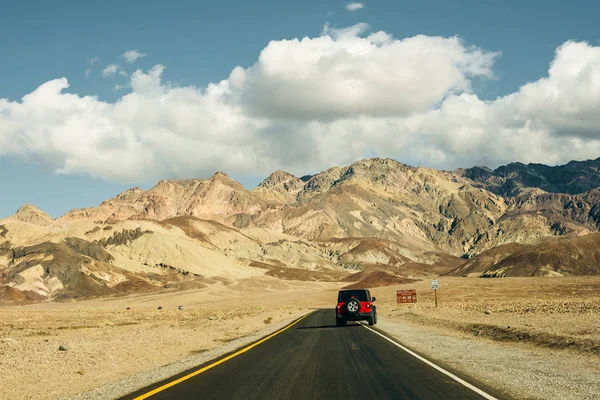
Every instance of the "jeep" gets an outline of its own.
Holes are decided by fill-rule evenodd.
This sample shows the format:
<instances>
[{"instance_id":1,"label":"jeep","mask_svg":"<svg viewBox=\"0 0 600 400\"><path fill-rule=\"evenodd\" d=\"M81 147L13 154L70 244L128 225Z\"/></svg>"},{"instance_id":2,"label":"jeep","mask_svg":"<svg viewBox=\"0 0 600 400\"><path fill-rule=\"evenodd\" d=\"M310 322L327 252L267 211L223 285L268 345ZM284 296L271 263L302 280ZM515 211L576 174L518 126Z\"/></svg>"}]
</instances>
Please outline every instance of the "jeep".
<instances>
[{"instance_id":1,"label":"jeep","mask_svg":"<svg viewBox=\"0 0 600 400\"><path fill-rule=\"evenodd\" d=\"M372 303L376 300L375 297L371 297L369 290L365 289L359 289L355 290L340 290L338 294L338 301L336 309L336 326L346 326L348 320L355 321L364 320L368 321L369 325L373 325L377 323L377 315L376 308Z\"/></svg>"}]
</instances>

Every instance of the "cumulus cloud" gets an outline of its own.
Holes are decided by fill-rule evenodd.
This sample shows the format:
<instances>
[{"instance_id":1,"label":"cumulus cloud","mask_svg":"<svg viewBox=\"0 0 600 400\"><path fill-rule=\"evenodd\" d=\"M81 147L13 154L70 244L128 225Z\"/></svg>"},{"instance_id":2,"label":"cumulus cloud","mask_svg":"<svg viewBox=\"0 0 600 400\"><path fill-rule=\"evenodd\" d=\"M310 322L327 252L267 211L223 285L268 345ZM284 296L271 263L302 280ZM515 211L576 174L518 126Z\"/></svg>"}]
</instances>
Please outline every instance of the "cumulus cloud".
<instances>
[{"instance_id":1,"label":"cumulus cloud","mask_svg":"<svg viewBox=\"0 0 600 400\"><path fill-rule=\"evenodd\" d=\"M422 35L396 41L383 31L366 35L369 25L359 24L344 29L332 29L325 25L322 37L275 41L270 42L260 55L257 63L247 69L239 67L233 70L229 80L237 98L244 102L251 113L260 117L302 119L306 120L351 117L364 114L382 116L407 115L428 110L453 93L471 92L472 78L489 78L493 76L492 66L497 53L487 52L472 46L467 46L458 38L431 37Z\"/></svg>"},{"instance_id":2,"label":"cumulus cloud","mask_svg":"<svg viewBox=\"0 0 600 400\"><path fill-rule=\"evenodd\" d=\"M111 64L109 65L103 69L102 74L103 77L113 77L117 74L126 78L129 74L118 65L116 64Z\"/></svg>"},{"instance_id":3,"label":"cumulus cloud","mask_svg":"<svg viewBox=\"0 0 600 400\"><path fill-rule=\"evenodd\" d=\"M449 169L477 164L494 166L511 161L557 163L599 156L600 148L600 48L581 42L567 42L557 48L546 77L522 86L518 91L493 101L482 101L473 90L475 79L494 79L493 64L499 54L468 45L458 38L418 36L398 40L385 32L370 32L368 26L360 24L343 29L326 28L319 37L269 42L252 66L234 68L227 79L202 87L174 85L163 80L164 65L157 65L147 71L139 69L130 76L126 92L115 102L104 102L95 97L69 93L66 78L48 81L18 101L0 100L0 155L34 157L62 174L84 173L119 182L153 181L165 178L205 177L220 169L239 176L267 174L279 168L298 174L311 173L335 165L348 164L366 156L391 157L410 164Z\"/></svg>"},{"instance_id":4,"label":"cumulus cloud","mask_svg":"<svg viewBox=\"0 0 600 400\"><path fill-rule=\"evenodd\" d=\"M576 135L574 136L597 137L600 132L598 121L598 112L600 105L600 47L595 47L583 42L567 41L556 50L555 57L550 66L548 76L537 81L524 85L518 92L504 98L498 105L507 111L518 110L517 118L523 123L527 122L533 126L561 136Z\"/></svg>"},{"instance_id":5,"label":"cumulus cloud","mask_svg":"<svg viewBox=\"0 0 600 400\"><path fill-rule=\"evenodd\" d=\"M364 8L364 4L359 2L353 2L346 5L346 9L349 11L356 11L361 9Z\"/></svg>"},{"instance_id":6,"label":"cumulus cloud","mask_svg":"<svg viewBox=\"0 0 600 400\"><path fill-rule=\"evenodd\" d=\"M123 57L127 63L132 64L138 60L138 59L146 56L147 54L141 52L137 50L129 50L127 51L120 56Z\"/></svg>"}]
</instances>

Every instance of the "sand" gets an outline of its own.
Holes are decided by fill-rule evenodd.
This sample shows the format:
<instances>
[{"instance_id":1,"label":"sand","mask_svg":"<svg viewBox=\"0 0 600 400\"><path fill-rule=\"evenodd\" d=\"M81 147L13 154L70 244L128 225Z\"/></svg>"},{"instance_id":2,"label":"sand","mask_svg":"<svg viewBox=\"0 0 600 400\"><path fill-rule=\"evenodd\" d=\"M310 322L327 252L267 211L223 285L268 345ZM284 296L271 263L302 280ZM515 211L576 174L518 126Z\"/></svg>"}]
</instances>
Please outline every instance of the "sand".
<instances>
[{"instance_id":1,"label":"sand","mask_svg":"<svg viewBox=\"0 0 600 400\"><path fill-rule=\"evenodd\" d=\"M527 399L600 399L600 277L520 278L487 279L469 278L443 278L438 278L440 288L438 292L438 308L434 307L433 292L430 287L430 280L404 285L373 289L372 293L377 297L379 323L377 327L389 333L402 343L437 363L470 377L484 386L491 387L510 398ZM419 301L417 305L395 304L395 289L413 289L417 289Z\"/></svg>"},{"instance_id":2,"label":"sand","mask_svg":"<svg viewBox=\"0 0 600 400\"><path fill-rule=\"evenodd\" d=\"M0 375L2 381L0 399L55 399L69 396L161 366L219 347L240 337L247 336L297 317L315 307L324 307L328 301L312 294L317 290L328 289L332 284L309 284L301 282L282 282L276 279L262 278L231 287L219 284L205 290L174 293L164 295L154 294L113 299L101 299L71 303L46 303L29 306L0 308ZM59 351L61 345L69 346L67 351Z\"/></svg>"},{"instance_id":3,"label":"sand","mask_svg":"<svg viewBox=\"0 0 600 400\"><path fill-rule=\"evenodd\" d=\"M349 283L328 283L289 281L266 277L244 279L233 285L215 284L201 290L149 294L75 302L37 304L26 306L0 307L0 375L2 379L1 399L52 399L70 396L86 391L198 355L210 355L238 338L259 333L284 323L313 308L331 308L335 305L337 289ZM429 280L402 285L371 289L377 300L379 327L396 336L399 341L435 361L515 398L594 398L600 391L600 370L598 349L600 326L600 277L518 278L488 279L441 277L439 281L439 307L434 309ZM395 289L418 289L419 301L418 306L395 304ZM59 345L68 345L68 351L58 351Z\"/></svg>"}]
</instances>

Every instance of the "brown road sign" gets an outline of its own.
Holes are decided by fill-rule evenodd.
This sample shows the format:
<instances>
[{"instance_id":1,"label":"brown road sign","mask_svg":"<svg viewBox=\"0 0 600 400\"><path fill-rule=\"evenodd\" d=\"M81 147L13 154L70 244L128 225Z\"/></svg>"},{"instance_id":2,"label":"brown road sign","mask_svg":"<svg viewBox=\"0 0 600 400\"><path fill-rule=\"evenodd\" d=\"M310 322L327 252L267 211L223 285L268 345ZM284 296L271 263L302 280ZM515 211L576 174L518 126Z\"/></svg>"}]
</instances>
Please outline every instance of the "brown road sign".
<instances>
[{"instance_id":1,"label":"brown road sign","mask_svg":"<svg viewBox=\"0 0 600 400\"><path fill-rule=\"evenodd\" d=\"M416 303L417 301L417 294L415 289L410 289L412 290L396 290L397 304L403 303Z\"/></svg>"}]
</instances>

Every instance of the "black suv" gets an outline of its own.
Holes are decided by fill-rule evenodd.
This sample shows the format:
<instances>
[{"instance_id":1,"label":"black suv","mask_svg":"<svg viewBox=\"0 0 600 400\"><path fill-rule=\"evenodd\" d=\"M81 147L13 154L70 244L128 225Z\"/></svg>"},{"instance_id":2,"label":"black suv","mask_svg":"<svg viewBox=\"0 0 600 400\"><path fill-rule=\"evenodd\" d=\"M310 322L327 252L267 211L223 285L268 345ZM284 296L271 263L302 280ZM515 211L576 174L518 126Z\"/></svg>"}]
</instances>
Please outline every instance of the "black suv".
<instances>
[{"instance_id":1,"label":"black suv","mask_svg":"<svg viewBox=\"0 0 600 400\"><path fill-rule=\"evenodd\" d=\"M372 304L375 300L375 297L371 297L369 290L365 289L356 289L352 290L340 290L338 294L338 301L336 309L336 326L345 326L348 320L354 321L367 320L370 326L377 323L377 318L376 307Z\"/></svg>"}]
</instances>

